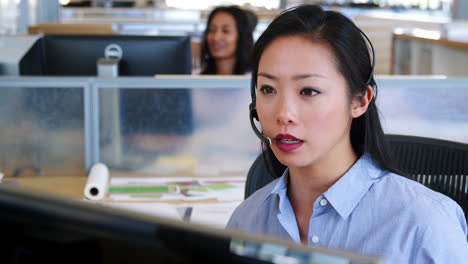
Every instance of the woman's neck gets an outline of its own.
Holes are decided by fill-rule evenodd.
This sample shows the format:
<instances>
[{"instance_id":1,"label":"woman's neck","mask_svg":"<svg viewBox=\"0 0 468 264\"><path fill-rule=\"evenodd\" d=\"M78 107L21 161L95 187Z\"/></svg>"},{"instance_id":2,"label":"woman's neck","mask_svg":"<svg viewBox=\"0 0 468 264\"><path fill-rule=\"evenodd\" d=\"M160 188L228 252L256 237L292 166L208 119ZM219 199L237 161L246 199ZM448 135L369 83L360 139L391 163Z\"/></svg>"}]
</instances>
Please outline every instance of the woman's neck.
<instances>
[{"instance_id":1,"label":"woman's neck","mask_svg":"<svg viewBox=\"0 0 468 264\"><path fill-rule=\"evenodd\" d=\"M291 202L293 204L304 206L304 208L312 208L316 199L326 191L342 177L353 165L356 161L357 157L351 147L345 151L342 150L338 153L334 153L337 151L332 151L319 160L315 161L312 165L300 168L296 167L289 168L290 175L288 185L288 195Z\"/></svg>"},{"instance_id":2,"label":"woman's neck","mask_svg":"<svg viewBox=\"0 0 468 264\"><path fill-rule=\"evenodd\" d=\"M216 59L216 74L223 75L230 75L234 74L234 70L236 62L236 61L235 57L230 58Z\"/></svg>"},{"instance_id":3,"label":"woman's neck","mask_svg":"<svg viewBox=\"0 0 468 264\"><path fill-rule=\"evenodd\" d=\"M319 160L316 160L312 165L305 167L289 167L289 178L287 194L294 211L299 232L302 243L307 244L310 220L313 213L313 206L315 201L344 175L353 165L356 162L357 158L350 145L349 150L332 151Z\"/></svg>"}]
</instances>

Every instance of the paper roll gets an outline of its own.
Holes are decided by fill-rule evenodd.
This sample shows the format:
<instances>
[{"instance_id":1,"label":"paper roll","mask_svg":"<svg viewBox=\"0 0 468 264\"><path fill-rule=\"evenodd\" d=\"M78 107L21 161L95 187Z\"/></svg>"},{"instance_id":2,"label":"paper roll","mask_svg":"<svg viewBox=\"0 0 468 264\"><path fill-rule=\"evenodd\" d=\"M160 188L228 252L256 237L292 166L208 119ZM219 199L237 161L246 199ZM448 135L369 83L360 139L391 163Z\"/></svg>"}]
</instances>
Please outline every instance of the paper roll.
<instances>
[{"instance_id":1,"label":"paper roll","mask_svg":"<svg viewBox=\"0 0 468 264\"><path fill-rule=\"evenodd\" d=\"M106 165L102 163L96 163L91 169L88 178L86 185L85 184L84 194L87 199L94 200L99 200L105 197L108 189L109 183L109 171Z\"/></svg>"}]
</instances>

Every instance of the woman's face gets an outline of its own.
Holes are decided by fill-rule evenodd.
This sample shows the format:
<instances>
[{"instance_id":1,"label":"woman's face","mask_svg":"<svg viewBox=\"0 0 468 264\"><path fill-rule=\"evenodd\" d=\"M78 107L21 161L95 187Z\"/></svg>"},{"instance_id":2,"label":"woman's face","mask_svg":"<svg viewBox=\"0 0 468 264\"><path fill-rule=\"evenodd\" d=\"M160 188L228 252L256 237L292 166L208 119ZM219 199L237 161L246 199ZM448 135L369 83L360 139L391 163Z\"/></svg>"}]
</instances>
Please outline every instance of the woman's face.
<instances>
[{"instance_id":1,"label":"woman's face","mask_svg":"<svg viewBox=\"0 0 468 264\"><path fill-rule=\"evenodd\" d=\"M236 53L238 36L238 32L235 20L233 16L228 13L224 12L219 12L214 15L208 27L207 41L210 53L215 59L234 58Z\"/></svg>"},{"instance_id":2,"label":"woman's face","mask_svg":"<svg viewBox=\"0 0 468 264\"><path fill-rule=\"evenodd\" d=\"M258 72L256 105L261 126L264 134L272 139L271 147L278 160L289 167L308 167L320 160L338 159L345 153L353 153L350 141L350 129L352 118L357 115L354 111L348 95L346 82L343 76L338 72L334 57L327 45L312 41L300 36L288 36L276 39L266 48L260 59Z\"/></svg>"}]
</instances>

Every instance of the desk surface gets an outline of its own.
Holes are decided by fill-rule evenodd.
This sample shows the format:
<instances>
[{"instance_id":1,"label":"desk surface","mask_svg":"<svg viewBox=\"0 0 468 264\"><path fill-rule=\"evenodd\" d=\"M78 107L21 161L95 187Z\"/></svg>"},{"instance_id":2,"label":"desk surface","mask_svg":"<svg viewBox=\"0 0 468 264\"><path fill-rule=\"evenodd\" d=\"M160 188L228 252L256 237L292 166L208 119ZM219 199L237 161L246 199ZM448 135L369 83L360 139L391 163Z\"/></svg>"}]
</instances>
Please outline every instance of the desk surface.
<instances>
[{"instance_id":1,"label":"desk surface","mask_svg":"<svg viewBox=\"0 0 468 264\"><path fill-rule=\"evenodd\" d=\"M172 219L193 222L224 228L228 221L232 213L241 201L243 197L237 200L221 200L210 197L202 200L169 200L129 201L117 201L107 197L97 202L102 206L106 206L144 214L167 217ZM46 193L67 199L83 200L84 196L83 192L87 181L87 177L79 176L62 177L58 176L36 176L34 177L10 177L4 178L4 181L11 181L18 186L33 192L41 192ZM154 178L155 175L110 171L112 178L124 178L133 177L140 178L145 177ZM163 176L167 179L167 174ZM220 178L219 176L213 178Z\"/></svg>"},{"instance_id":2,"label":"desk surface","mask_svg":"<svg viewBox=\"0 0 468 264\"><path fill-rule=\"evenodd\" d=\"M63 196L68 198L79 199L84 198L83 191L88 177L78 176L80 177L65 177L55 176L53 177L27 177L9 178L5 178L5 180L14 180L18 186L36 191L45 192L50 194Z\"/></svg>"},{"instance_id":3,"label":"desk surface","mask_svg":"<svg viewBox=\"0 0 468 264\"><path fill-rule=\"evenodd\" d=\"M53 195L57 195L73 199L83 199L84 197L83 191L86 184L87 178L86 176L33 176L29 177L6 177L4 181L14 181L19 187L41 192L49 193ZM111 177L158 177L158 176L141 173L131 173L119 171L111 171ZM196 201L160 201L166 203L173 203L177 204L180 203L217 203L218 201L214 199L208 199L210 200ZM179 175L183 177L193 177L193 175ZM168 175L164 175L160 177L168 177ZM108 201L105 197L102 201ZM224 175L229 177L234 175Z\"/></svg>"}]
</instances>

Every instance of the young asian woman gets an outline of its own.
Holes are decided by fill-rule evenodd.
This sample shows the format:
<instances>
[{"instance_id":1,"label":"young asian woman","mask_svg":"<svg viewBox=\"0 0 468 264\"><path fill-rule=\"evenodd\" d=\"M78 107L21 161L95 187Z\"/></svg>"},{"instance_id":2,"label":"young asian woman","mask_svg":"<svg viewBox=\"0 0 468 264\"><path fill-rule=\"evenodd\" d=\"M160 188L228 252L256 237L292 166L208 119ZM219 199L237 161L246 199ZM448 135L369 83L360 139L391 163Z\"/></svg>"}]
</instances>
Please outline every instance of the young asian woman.
<instances>
[{"instance_id":1,"label":"young asian woman","mask_svg":"<svg viewBox=\"0 0 468 264\"><path fill-rule=\"evenodd\" d=\"M382 257L388 263L466 263L468 259L467 226L464 214L459 205L449 198L401 175L393 166L387 150L376 104L377 87L373 78L373 65L368 46L369 41L362 31L348 18L337 12L323 10L320 6L304 5L286 11L277 17L260 37L254 47L252 76L255 90L252 108L261 125L263 137L270 139L271 144L264 143L264 151L272 158L288 167L283 175L252 195L235 210L228 224L228 228L249 232L266 234L310 245L351 251L361 254Z\"/></svg>"}]
</instances>

